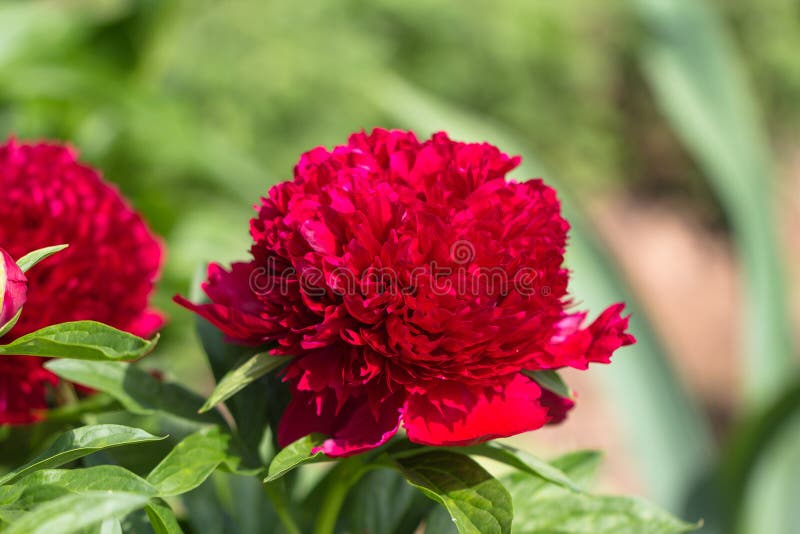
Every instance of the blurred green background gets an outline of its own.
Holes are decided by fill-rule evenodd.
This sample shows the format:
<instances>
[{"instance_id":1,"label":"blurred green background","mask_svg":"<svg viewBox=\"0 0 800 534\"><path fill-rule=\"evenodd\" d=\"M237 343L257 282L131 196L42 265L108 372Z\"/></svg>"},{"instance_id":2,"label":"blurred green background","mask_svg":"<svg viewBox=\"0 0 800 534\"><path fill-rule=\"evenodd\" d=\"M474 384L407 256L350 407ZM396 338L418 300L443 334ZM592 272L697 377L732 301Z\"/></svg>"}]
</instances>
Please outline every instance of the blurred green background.
<instances>
[{"instance_id":1,"label":"blurred green background","mask_svg":"<svg viewBox=\"0 0 800 534\"><path fill-rule=\"evenodd\" d=\"M574 228L569 263L575 274L574 294L596 313L603 305L625 298L631 305L638 345L619 354L614 365L590 373L602 388L582 401L602 403L598 417L607 418L625 447L607 452L634 475L607 474L607 487L635 490L689 519L705 518L705 532L781 533L800 528L800 397L791 310L794 274L786 259L796 257L780 228L792 222L775 205L785 206L800 171L800 6L795 0L566 0L372 1L108 0L0 1L0 136L69 141L128 196L167 243L168 259L156 300L171 318L162 347L149 363L206 392L211 379L192 332L192 318L169 302L173 294L189 292L199 267L209 260L226 262L246 255L250 209L274 182L288 178L300 153L314 146L341 144L349 132L379 126L415 129L421 136L442 128L465 140L488 140L525 157L518 178L540 175L559 187ZM628 290L638 254L651 250L626 233L628 211L646 214L658 205L731 251L737 294L732 354L708 354L709 363L680 364L682 355L669 350L670 324L658 324L659 301ZM735 379L716 384L727 393L712 399L686 375L736 367ZM625 220L610 233L598 218ZM701 312L689 305L682 322L695 321ZM696 281L710 275L701 262L694 270ZM657 243L664 236L654 231L647 240ZM577 441L592 446L591 432Z\"/></svg>"}]
</instances>

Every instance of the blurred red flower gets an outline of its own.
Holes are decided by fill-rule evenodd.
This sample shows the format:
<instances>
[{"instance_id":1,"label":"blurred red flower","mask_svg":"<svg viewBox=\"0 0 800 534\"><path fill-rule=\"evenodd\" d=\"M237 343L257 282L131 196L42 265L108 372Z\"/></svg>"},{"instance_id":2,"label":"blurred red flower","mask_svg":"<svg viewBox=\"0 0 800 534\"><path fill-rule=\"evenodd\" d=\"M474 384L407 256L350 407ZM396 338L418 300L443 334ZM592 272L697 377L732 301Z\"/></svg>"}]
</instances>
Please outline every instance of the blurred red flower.
<instances>
[{"instance_id":1,"label":"blurred red flower","mask_svg":"<svg viewBox=\"0 0 800 534\"><path fill-rule=\"evenodd\" d=\"M161 244L115 188L105 182L97 171L78 162L75 151L66 146L51 143L23 144L11 140L0 146L0 245L15 259L35 249L65 243L71 245L28 271L28 295L23 313L18 323L3 340L8 341L49 325L76 320L96 320L138 335L146 336L156 331L163 322L162 315L149 308L148 300L159 272L162 255ZM46 407L44 383L57 383L56 377L41 367L42 359L4 356L0 358L0 423L28 423L39 419L35 411Z\"/></svg>"},{"instance_id":2,"label":"blurred red flower","mask_svg":"<svg viewBox=\"0 0 800 534\"><path fill-rule=\"evenodd\" d=\"M618 347L633 343L620 303L609 308L588 327L582 326L586 313L569 311L568 272L562 265L568 224L561 216L556 193L539 179L518 183L504 178L520 162L491 145L454 142L443 132L422 143L411 132L376 130L371 135L359 133L331 151L319 147L301 156L292 180L273 187L251 223L252 261L234 264L230 272L212 263L204 289L212 303L197 306L178 296L177 301L211 321L232 341L252 345L275 343L274 354L294 356L284 373L292 388L292 399L281 421L278 438L282 446L314 431L329 437L319 449L331 456L350 455L382 444L397 432L401 422L412 442L434 445L463 445L520 433L563 419L573 402L544 389L520 371L573 367L585 369L590 362L607 362Z\"/></svg>"}]
</instances>

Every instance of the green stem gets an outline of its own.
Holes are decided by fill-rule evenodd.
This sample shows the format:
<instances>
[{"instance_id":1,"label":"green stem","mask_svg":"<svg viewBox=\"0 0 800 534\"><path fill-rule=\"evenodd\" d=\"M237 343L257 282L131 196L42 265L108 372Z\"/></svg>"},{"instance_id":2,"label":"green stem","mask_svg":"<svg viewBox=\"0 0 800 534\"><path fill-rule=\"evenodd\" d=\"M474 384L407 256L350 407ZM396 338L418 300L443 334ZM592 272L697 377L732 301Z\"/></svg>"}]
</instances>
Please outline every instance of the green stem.
<instances>
[{"instance_id":1,"label":"green stem","mask_svg":"<svg viewBox=\"0 0 800 534\"><path fill-rule=\"evenodd\" d=\"M334 534L340 511L349 490L368 469L360 458L355 456L341 461L328 475L329 483L324 496L321 509L317 519L314 534Z\"/></svg>"},{"instance_id":2,"label":"green stem","mask_svg":"<svg viewBox=\"0 0 800 534\"><path fill-rule=\"evenodd\" d=\"M285 497L285 493L282 488L277 487L275 483L267 483L263 485L265 494L271 502L280 520L288 534L301 534L301 531L295 522L289 510Z\"/></svg>"}]
</instances>

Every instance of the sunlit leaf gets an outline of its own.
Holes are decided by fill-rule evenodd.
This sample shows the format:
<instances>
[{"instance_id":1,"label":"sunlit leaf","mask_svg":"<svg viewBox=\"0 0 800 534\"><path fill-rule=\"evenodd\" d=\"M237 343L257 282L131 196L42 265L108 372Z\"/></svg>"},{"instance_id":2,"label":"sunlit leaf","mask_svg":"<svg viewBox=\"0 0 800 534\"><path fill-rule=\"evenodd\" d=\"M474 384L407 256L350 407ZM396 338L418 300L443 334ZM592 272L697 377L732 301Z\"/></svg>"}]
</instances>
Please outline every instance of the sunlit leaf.
<instances>
[{"instance_id":1,"label":"sunlit leaf","mask_svg":"<svg viewBox=\"0 0 800 534\"><path fill-rule=\"evenodd\" d=\"M2 532L6 534L70 534L104 521L108 519L119 519L131 512L144 506L148 501L148 497L139 494L111 491L89 492L78 495L66 495L40 505L28 512L21 515Z\"/></svg>"},{"instance_id":2,"label":"sunlit leaf","mask_svg":"<svg viewBox=\"0 0 800 534\"><path fill-rule=\"evenodd\" d=\"M524 473L513 473L501 479L512 496L514 507L513 533L518 534L549 534L555 532L567 534L675 534L694 530L698 527L682 521L653 505L642 500L624 497L594 495L584 492L573 492ZM553 461L554 465L570 476L584 483L594 472L598 464L599 455L588 451L571 454Z\"/></svg>"},{"instance_id":3,"label":"sunlit leaf","mask_svg":"<svg viewBox=\"0 0 800 534\"><path fill-rule=\"evenodd\" d=\"M113 361L135 360L151 352L157 344L158 336L149 341L94 321L78 321L49 326L21 337L5 345L0 345L0 355L23 355L43 357L53 357L84 360Z\"/></svg>"},{"instance_id":4,"label":"sunlit leaf","mask_svg":"<svg viewBox=\"0 0 800 534\"><path fill-rule=\"evenodd\" d=\"M321 452L312 454L312 450L321 445L326 440L325 436L318 434L311 434L297 440L280 450L273 459L268 468L268 475L264 482L271 482L278 479L297 467L305 463L323 460L328 458Z\"/></svg>"},{"instance_id":5,"label":"sunlit leaf","mask_svg":"<svg viewBox=\"0 0 800 534\"><path fill-rule=\"evenodd\" d=\"M152 527L156 534L182 534L183 532L172 510L166 502L162 499L152 499L145 508Z\"/></svg>"},{"instance_id":6,"label":"sunlit leaf","mask_svg":"<svg viewBox=\"0 0 800 534\"><path fill-rule=\"evenodd\" d=\"M32 460L24 465L11 471L0 478L0 484L8 483L22 476L37 470L57 467L98 451L109 448L161 440L164 437L158 437L139 429L120 425L105 424L80 427L61 434L50 447Z\"/></svg>"},{"instance_id":7,"label":"sunlit leaf","mask_svg":"<svg viewBox=\"0 0 800 534\"><path fill-rule=\"evenodd\" d=\"M229 443L232 436L222 433L216 426L199 431L187 437L176 446L151 472L147 477L147 481L158 489L159 495L164 496L172 496L188 492L197 487L211 475L221 464L226 463L236 464L238 460L229 454Z\"/></svg>"},{"instance_id":8,"label":"sunlit leaf","mask_svg":"<svg viewBox=\"0 0 800 534\"><path fill-rule=\"evenodd\" d=\"M445 451L434 451L396 460L408 482L418 488L426 495L444 506L461 534L497 534L510 533L513 511L510 495L500 482L493 477L479 465L467 456Z\"/></svg>"},{"instance_id":9,"label":"sunlit leaf","mask_svg":"<svg viewBox=\"0 0 800 534\"><path fill-rule=\"evenodd\" d=\"M26 272L34 266L45 259L69 247L68 243L54 246L43 248L33 251L18 259L16 262L20 269L24 272Z\"/></svg>"},{"instance_id":10,"label":"sunlit leaf","mask_svg":"<svg viewBox=\"0 0 800 534\"><path fill-rule=\"evenodd\" d=\"M280 367L292 358L275 356L267 353L258 353L241 365L224 376L200 410L201 413L210 410L234 395L248 385L266 374Z\"/></svg>"},{"instance_id":11,"label":"sunlit leaf","mask_svg":"<svg viewBox=\"0 0 800 534\"><path fill-rule=\"evenodd\" d=\"M522 373L534 380L538 385L552 392L559 396L567 398L572 398L572 392L558 373L553 370L531 371L526 370Z\"/></svg>"}]
</instances>

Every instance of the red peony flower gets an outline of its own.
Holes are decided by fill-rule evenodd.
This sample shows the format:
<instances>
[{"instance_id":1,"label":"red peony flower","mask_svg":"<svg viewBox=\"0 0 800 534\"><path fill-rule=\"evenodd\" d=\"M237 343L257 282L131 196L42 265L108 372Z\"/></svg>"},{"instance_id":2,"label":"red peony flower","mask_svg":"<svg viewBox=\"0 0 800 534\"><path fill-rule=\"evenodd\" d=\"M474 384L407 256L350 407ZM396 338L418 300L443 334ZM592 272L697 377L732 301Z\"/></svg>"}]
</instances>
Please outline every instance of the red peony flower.
<instances>
[{"instance_id":1,"label":"red peony flower","mask_svg":"<svg viewBox=\"0 0 800 534\"><path fill-rule=\"evenodd\" d=\"M71 148L55 144L19 144L12 140L0 146L0 244L15 259L35 249L65 243L71 246L28 271L28 295L22 317L4 340L13 339L51 324L79 320L96 320L137 335L148 336L163 324L162 316L147 306L159 270L162 254L161 245L115 188L104 182L95 170L77 162L75 153ZM39 419L35 411L45 408L45 383L56 383L56 377L41 367L42 359L4 356L0 358L0 424L15 424L32 422Z\"/></svg>"},{"instance_id":2,"label":"red peony flower","mask_svg":"<svg viewBox=\"0 0 800 534\"><path fill-rule=\"evenodd\" d=\"M554 191L538 179L519 183L504 178L520 162L488 144L458 143L441 132L421 144L411 132L376 130L370 135L360 132L332 151L319 147L301 156L292 180L273 187L251 222L252 261L234 264L230 272L212 263L204 289L212 303L198 306L178 297L177 301L215 324L231 341L254 345L274 343L273 353L294 356L284 373L292 388L292 399L280 423L279 440L282 446L314 431L329 437L319 449L331 456L344 456L378 446L395 434L402 423L411 442L433 445L464 445L532 430L563 419L573 402L542 388L521 372L569 367L585 369L590 362L606 362L618 347L633 343L620 303L609 308L592 324L584 328L585 313L569 311L568 272L562 265L568 227Z\"/></svg>"},{"instance_id":3,"label":"red peony flower","mask_svg":"<svg viewBox=\"0 0 800 534\"><path fill-rule=\"evenodd\" d=\"M0 330L15 317L26 301L27 287L27 280L24 274L15 261L6 251L0 248Z\"/></svg>"}]
</instances>

